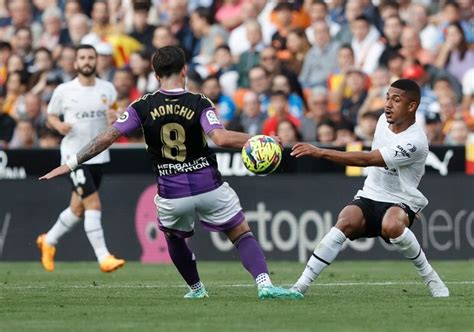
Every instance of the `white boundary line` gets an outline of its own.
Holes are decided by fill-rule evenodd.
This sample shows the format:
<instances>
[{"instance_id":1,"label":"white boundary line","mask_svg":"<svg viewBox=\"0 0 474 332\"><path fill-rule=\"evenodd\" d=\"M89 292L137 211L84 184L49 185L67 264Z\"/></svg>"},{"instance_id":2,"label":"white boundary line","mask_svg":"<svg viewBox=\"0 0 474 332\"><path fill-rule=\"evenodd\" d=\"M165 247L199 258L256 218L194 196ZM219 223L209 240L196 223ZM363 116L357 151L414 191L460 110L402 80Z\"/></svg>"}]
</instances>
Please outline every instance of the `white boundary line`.
<instances>
[{"instance_id":1,"label":"white boundary line","mask_svg":"<svg viewBox=\"0 0 474 332\"><path fill-rule=\"evenodd\" d=\"M58 285L52 284L48 286L42 285L26 285L28 286L15 285L1 284L0 289L46 289L50 288L61 289L86 289L90 288L115 289L153 289L176 288L185 288L184 284L178 285L175 284L171 285L150 285L130 284L102 285L98 284L78 285ZM402 285L423 285L423 282L405 282L389 281L387 282L351 282L329 283L316 283L311 286L316 287L328 287L351 286L379 286ZM229 285L206 283L209 288L240 288L255 287L255 284L235 284ZM445 282L446 284L457 285L474 285L474 281L468 280L470 281L459 281ZM292 285L286 284L287 288Z\"/></svg>"}]
</instances>

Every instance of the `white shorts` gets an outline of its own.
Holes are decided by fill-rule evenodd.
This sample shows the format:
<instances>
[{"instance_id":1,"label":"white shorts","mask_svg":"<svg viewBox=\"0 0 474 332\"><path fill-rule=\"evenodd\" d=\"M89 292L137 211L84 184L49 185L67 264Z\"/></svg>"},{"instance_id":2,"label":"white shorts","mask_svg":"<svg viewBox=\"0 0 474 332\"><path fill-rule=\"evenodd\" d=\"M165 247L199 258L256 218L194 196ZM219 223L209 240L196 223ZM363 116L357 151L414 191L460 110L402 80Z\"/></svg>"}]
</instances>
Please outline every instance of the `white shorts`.
<instances>
[{"instance_id":1,"label":"white shorts","mask_svg":"<svg viewBox=\"0 0 474 332\"><path fill-rule=\"evenodd\" d=\"M155 203L157 207L158 215L159 227L162 231L172 233L180 238L184 238L192 236L194 232L194 225L195 221L199 220L205 228L211 231L225 231L233 228L243 222L245 218L237 194L225 181L220 187L208 192L193 196L171 199L161 197L158 195L155 196Z\"/></svg>"}]
</instances>

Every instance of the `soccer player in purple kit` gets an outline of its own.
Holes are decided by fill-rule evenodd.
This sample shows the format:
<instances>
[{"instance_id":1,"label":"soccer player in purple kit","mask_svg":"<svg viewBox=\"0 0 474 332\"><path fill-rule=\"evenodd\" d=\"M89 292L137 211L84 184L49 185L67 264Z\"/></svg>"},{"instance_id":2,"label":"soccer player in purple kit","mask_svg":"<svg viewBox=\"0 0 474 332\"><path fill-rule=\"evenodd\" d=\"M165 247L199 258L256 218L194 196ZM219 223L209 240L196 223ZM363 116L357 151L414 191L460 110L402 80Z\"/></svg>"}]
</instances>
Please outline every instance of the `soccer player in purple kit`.
<instances>
[{"instance_id":1,"label":"soccer player in purple kit","mask_svg":"<svg viewBox=\"0 0 474 332\"><path fill-rule=\"evenodd\" d=\"M202 94L191 93L185 89L185 81L187 70L184 53L179 47L169 46L158 49L152 59L154 71L160 83L160 90L146 95L132 103L116 122L81 149L75 157L40 178L49 179L68 173L84 162L96 155L111 145L120 136L138 128L142 128L157 177L158 193L154 199L157 206L159 227L164 233L172 261L191 290L183 297L192 299L209 297L198 273L195 256L186 243L185 239L193 235L195 221L199 220L207 230L224 232L239 252L242 263L256 281L258 297L262 299L273 298L299 298L300 294L272 285L263 251L252 233L243 213L238 197L234 191L227 183L222 181L217 165L215 153L208 147L204 134L208 135L217 146L240 149L251 136L247 134L226 130L219 121L213 103Z\"/></svg>"}]
</instances>

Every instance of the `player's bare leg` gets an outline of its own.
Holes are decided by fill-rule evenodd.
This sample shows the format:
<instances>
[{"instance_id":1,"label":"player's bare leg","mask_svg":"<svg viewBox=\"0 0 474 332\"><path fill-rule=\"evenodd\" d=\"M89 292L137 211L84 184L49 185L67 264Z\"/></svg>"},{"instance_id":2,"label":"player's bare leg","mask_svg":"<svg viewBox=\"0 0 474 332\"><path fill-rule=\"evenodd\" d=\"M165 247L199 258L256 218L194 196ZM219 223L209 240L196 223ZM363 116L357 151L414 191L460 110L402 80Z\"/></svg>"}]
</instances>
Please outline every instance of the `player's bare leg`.
<instances>
[{"instance_id":1,"label":"player's bare leg","mask_svg":"<svg viewBox=\"0 0 474 332\"><path fill-rule=\"evenodd\" d=\"M347 205L340 213L336 224L324 237L316 247L301 276L291 289L304 294L307 290L312 282L317 278L324 269L332 263L340 251L347 238L354 239L358 237L364 231L365 225L365 220L362 211L358 206L352 205Z\"/></svg>"},{"instance_id":2,"label":"player's bare leg","mask_svg":"<svg viewBox=\"0 0 474 332\"><path fill-rule=\"evenodd\" d=\"M409 223L408 217L405 211L401 207L395 206L387 210L382 222L382 235L386 238L390 239L390 241L404 257L412 261L424 282L428 287L433 297L449 297L449 290L429 263L421 247L414 234L407 226Z\"/></svg>"},{"instance_id":3,"label":"player's bare leg","mask_svg":"<svg viewBox=\"0 0 474 332\"><path fill-rule=\"evenodd\" d=\"M280 298L297 299L301 297L297 294L292 293L288 290L280 287L274 287L269 275L267 265L263 251L258 242L253 235L247 222L245 221L230 229L224 232L231 242L232 242L239 252L240 258L243 265L250 274L252 275L256 282L258 290L258 297L262 299L273 298Z\"/></svg>"},{"instance_id":4,"label":"player's bare leg","mask_svg":"<svg viewBox=\"0 0 474 332\"><path fill-rule=\"evenodd\" d=\"M196 299L207 298L208 294L202 282L201 282L197 268L196 259L194 254L187 244L185 239L169 232L164 232L169 254L175 266L180 274L187 284L190 290L184 297L187 299Z\"/></svg>"},{"instance_id":5,"label":"player's bare leg","mask_svg":"<svg viewBox=\"0 0 474 332\"><path fill-rule=\"evenodd\" d=\"M56 251L56 245L63 235L67 233L74 228L74 226L82 220L84 211L80 197L74 192L73 192L71 196L70 204L68 208L62 211L53 227L45 234L41 234L37 239L37 244L41 252L41 261L43 266L46 271L50 272L54 271L55 266L54 263L54 258Z\"/></svg>"},{"instance_id":6,"label":"player's bare leg","mask_svg":"<svg viewBox=\"0 0 474 332\"><path fill-rule=\"evenodd\" d=\"M107 248L101 222L101 207L100 198L97 191L82 199L82 203L84 207L84 228L87 236L93 248L102 272L112 272L123 266L126 262L122 259L118 259L111 255Z\"/></svg>"}]
</instances>

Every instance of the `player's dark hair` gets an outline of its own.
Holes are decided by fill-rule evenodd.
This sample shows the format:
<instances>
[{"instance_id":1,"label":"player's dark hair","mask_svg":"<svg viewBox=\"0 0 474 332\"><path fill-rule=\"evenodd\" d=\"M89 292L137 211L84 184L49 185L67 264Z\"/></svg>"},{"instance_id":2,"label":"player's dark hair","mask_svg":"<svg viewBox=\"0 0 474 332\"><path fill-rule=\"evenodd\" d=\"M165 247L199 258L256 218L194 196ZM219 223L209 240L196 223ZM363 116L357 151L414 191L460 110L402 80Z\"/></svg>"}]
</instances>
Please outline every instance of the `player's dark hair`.
<instances>
[{"instance_id":1,"label":"player's dark hair","mask_svg":"<svg viewBox=\"0 0 474 332\"><path fill-rule=\"evenodd\" d=\"M93 50L96 56L98 55L98 54L96 50L92 45L86 44L81 44L77 46L75 50L76 50L76 57L79 51L80 50L85 49L89 50Z\"/></svg>"},{"instance_id":2,"label":"player's dark hair","mask_svg":"<svg viewBox=\"0 0 474 332\"><path fill-rule=\"evenodd\" d=\"M421 93L419 85L414 81L409 79L399 79L391 84L391 88L392 87L405 91L410 99L418 104L420 103Z\"/></svg>"},{"instance_id":3,"label":"player's dark hair","mask_svg":"<svg viewBox=\"0 0 474 332\"><path fill-rule=\"evenodd\" d=\"M179 74L186 64L185 55L184 51L180 47L174 46L166 46L158 49L155 53L152 58L152 62L153 68L157 76L162 77L168 77L175 74Z\"/></svg>"}]
</instances>

